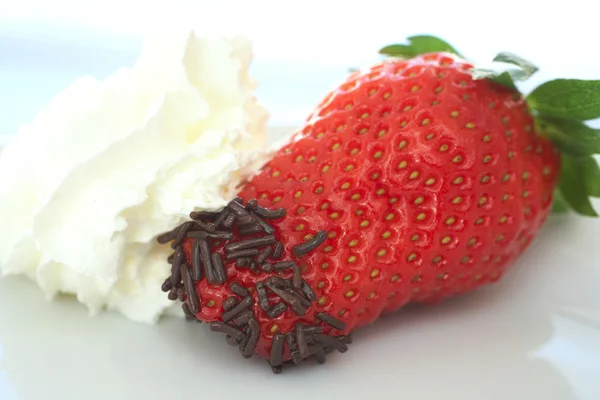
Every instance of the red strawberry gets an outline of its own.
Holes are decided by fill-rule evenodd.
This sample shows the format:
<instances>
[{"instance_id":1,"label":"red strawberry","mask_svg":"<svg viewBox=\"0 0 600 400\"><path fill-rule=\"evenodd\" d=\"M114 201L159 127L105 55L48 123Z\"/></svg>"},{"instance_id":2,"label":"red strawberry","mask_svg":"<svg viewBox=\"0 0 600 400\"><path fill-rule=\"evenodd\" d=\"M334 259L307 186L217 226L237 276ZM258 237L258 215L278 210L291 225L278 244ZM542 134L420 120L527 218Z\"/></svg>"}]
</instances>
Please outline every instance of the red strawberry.
<instances>
[{"instance_id":1,"label":"red strawberry","mask_svg":"<svg viewBox=\"0 0 600 400\"><path fill-rule=\"evenodd\" d=\"M551 210L553 195L561 171L561 154L545 134L564 150L561 194L579 213L594 214L587 198L597 187L585 174L593 174L597 165L589 162L591 129L577 121L600 116L600 109L584 110L552 95L561 91L559 80L540 86L526 100L512 86L511 74L476 80L473 65L448 52L426 52L418 55L422 42L453 51L446 43L422 37L412 38L412 46L393 46L386 49L414 56L409 59L391 59L354 74L343 84L329 94L303 126L238 194L243 199L253 199L243 207L239 198L220 214L193 213L194 220L160 238L161 243L174 239L173 275L165 282L163 289L185 300L184 309L194 318L211 323L211 329L227 334L230 344L239 345L245 357L253 354L269 359L276 372L284 361L299 361L313 355L323 362L324 352L331 349L346 350L347 334L410 302L433 302L469 291L497 280L532 241ZM535 72L528 63L503 55L505 61L519 65L526 72ZM597 91L598 81L568 81ZM299 245L309 242L310 251L299 255ZM572 174L584 174L584 183L577 183ZM583 128L590 130L582 146Z\"/></svg>"}]
</instances>

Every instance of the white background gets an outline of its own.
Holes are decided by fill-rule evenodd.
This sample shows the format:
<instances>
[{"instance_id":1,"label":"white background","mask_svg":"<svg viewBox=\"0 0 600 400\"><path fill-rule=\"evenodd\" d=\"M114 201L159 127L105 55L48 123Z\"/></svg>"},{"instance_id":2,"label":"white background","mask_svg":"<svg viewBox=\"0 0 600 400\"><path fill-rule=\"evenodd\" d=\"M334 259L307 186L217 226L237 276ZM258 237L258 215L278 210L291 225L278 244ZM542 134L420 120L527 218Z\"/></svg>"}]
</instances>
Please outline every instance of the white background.
<instances>
[{"instance_id":1,"label":"white background","mask_svg":"<svg viewBox=\"0 0 600 400\"><path fill-rule=\"evenodd\" d=\"M434 308L410 310L360 332L348 355L332 357L322 369L302 368L275 378L261 362L240 363L237 354L204 330L169 319L155 328L133 324L112 313L87 319L84 308L69 299L47 304L38 289L20 279L0 279L0 400L77 399L173 399L199 397L265 399L286 391L286 398L362 398L528 400L597 400L600 396L600 246L599 222L567 216L552 218L535 244L503 282L471 296ZM169 1L0 0L0 136L8 137L74 79L84 74L104 78L121 65L133 65L145 34L189 24L250 35L255 41L254 76L261 82L258 98L272 110L272 126L288 125L280 134L299 124L325 92L345 77L348 69L376 60L379 47L413 34L432 33L443 37L477 62L491 59L496 52L509 49L535 62L542 70L524 89L556 77L600 78L600 63L598 14L592 1L543 2L521 1L351 1Z\"/></svg>"}]
</instances>

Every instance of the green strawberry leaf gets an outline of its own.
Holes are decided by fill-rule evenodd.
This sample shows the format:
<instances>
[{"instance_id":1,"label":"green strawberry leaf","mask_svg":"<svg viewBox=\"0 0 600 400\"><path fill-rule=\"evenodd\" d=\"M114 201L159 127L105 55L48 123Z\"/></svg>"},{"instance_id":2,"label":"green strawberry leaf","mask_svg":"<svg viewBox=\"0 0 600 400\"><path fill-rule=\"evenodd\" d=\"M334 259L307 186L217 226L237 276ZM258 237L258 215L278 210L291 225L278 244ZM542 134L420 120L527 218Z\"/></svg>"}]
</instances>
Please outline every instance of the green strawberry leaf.
<instances>
[{"instance_id":1,"label":"green strawberry leaf","mask_svg":"<svg viewBox=\"0 0 600 400\"><path fill-rule=\"evenodd\" d=\"M530 108L543 115L561 118L580 120L587 120L600 118L600 80L558 79L544 83L535 89L527 96L526 100Z\"/></svg>"},{"instance_id":2,"label":"green strawberry leaf","mask_svg":"<svg viewBox=\"0 0 600 400\"><path fill-rule=\"evenodd\" d=\"M562 194L559 189L555 189L553 196L552 212L555 213L563 213L567 212L570 208L567 202L562 195Z\"/></svg>"},{"instance_id":3,"label":"green strawberry leaf","mask_svg":"<svg viewBox=\"0 0 600 400\"><path fill-rule=\"evenodd\" d=\"M523 74L522 78L527 79L537 72L539 70L537 66L517 55L509 52L499 52L492 61L505 63L514 65L520 68Z\"/></svg>"},{"instance_id":4,"label":"green strawberry leaf","mask_svg":"<svg viewBox=\"0 0 600 400\"><path fill-rule=\"evenodd\" d=\"M553 118L547 118L542 116L536 118L536 125L537 131L550 138L561 151L572 156L586 156L594 154L600 154L600 129L595 129L588 126L583 122L569 119Z\"/></svg>"},{"instance_id":5,"label":"green strawberry leaf","mask_svg":"<svg viewBox=\"0 0 600 400\"><path fill-rule=\"evenodd\" d=\"M382 55L405 58L410 58L422 54L433 52L449 52L460 56L460 54L449 44L443 40L433 36L425 35L411 36L408 39L409 44L396 44L385 46L378 52Z\"/></svg>"},{"instance_id":6,"label":"green strawberry leaf","mask_svg":"<svg viewBox=\"0 0 600 400\"><path fill-rule=\"evenodd\" d=\"M592 157L586 157L579 160L581 168L584 173L581 179L582 179L587 192L588 196L593 197L600 198L600 168L596 159Z\"/></svg>"},{"instance_id":7,"label":"green strawberry leaf","mask_svg":"<svg viewBox=\"0 0 600 400\"><path fill-rule=\"evenodd\" d=\"M583 215L594 217L598 216L591 203L589 197L587 179L582 179L588 173L586 169L589 166L587 162L583 161L586 158L577 158L564 154L562 156L562 164L561 175L559 183L559 187L562 195L571 208Z\"/></svg>"},{"instance_id":8,"label":"green strawberry leaf","mask_svg":"<svg viewBox=\"0 0 600 400\"><path fill-rule=\"evenodd\" d=\"M537 67L528 61L514 54L506 52L501 52L492 60L495 62L514 65L518 67L518 69L513 68L507 69L497 69L497 70L481 68L475 69L472 72L474 78L479 79L486 78L511 89L517 90L515 83L515 81L524 81L530 78L534 73L538 71Z\"/></svg>"}]
</instances>

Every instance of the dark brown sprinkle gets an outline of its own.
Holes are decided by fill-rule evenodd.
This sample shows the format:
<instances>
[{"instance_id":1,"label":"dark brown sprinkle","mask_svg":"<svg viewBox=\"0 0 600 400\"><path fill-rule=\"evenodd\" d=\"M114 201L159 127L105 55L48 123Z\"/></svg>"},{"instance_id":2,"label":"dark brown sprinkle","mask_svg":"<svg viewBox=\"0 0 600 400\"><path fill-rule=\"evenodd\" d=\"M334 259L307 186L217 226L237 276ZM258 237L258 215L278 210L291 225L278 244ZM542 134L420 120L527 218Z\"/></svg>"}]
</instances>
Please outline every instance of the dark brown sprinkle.
<instances>
[{"instance_id":1,"label":"dark brown sprinkle","mask_svg":"<svg viewBox=\"0 0 600 400\"><path fill-rule=\"evenodd\" d=\"M240 250L256 248L265 246L270 245L276 242L275 236L271 235L264 236L250 239L243 240L236 242L227 244L225 247L225 252L231 252Z\"/></svg>"},{"instance_id":2,"label":"dark brown sprinkle","mask_svg":"<svg viewBox=\"0 0 600 400\"><path fill-rule=\"evenodd\" d=\"M173 262L171 266L171 276L172 286L175 288L180 287L182 278L180 270L180 267L183 262L185 258L185 254L179 248L175 255Z\"/></svg>"},{"instance_id":3,"label":"dark brown sprinkle","mask_svg":"<svg viewBox=\"0 0 600 400\"><path fill-rule=\"evenodd\" d=\"M177 291L177 297L179 301L183 302L185 299L185 290L184 292L183 288L178 288Z\"/></svg>"},{"instance_id":4,"label":"dark brown sprinkle","mask_svg":"<svg viewBox=\"0 0 600 400\"><path fill-rule=\"evenodd\" d=\"M302 274L300 268L296 263L292 267L293 272L292 281L292 285L295 289L299 290L301 288L302 280Z\"/></svg>"},{"instance_id":5,"label":"dark brown sprinkle","mask_svg":"<svg viewBox=\"0 0 600 400\"><path fill-rule=\"evenodd\" d=\"M167 262L170 264L172 263L175 255L175 253L173 253L167 258Z\"/></svg>"},{"instance_id":6,"label":"dark brown sprinkle","mask_svg":"<svg viewBox=\"0 0 600 400\"><path fill-rule=\"evenodd\" d=\"M204 276L202 259L200 245L198 240L195 241L192 251L192 276L195 281L201 280Z\"/></svg>"},{"instance_id":7,"label":"dark brown sprinkle","mask_svg":"<svg viewBox=\"0 0 600 400\"><path fill-rule=\"evenodd\" d=\"M295 293L291 293L282 288L279 287L271 283L267 283L267 285L271 291L272 291L291 307L297 315L303 315L307 313L307 309L302 303L302 298Z\"/></svg>"},{"instance_id":8,"label":"dark brown sprinkle","mask_svg":"<svg viewBox=\"0 0 600 400\"><path fill-rule=\"evenodd\" d=\"M161 290L164 292L169 292L172 288L173 287L171 277L168 277L163 283L161 287Z\"/></svg>"},{"instance_id":9,"label":"dark brown sprinkle","mask_svg":"<svg viewBox=\"0 0 600 400\"><path fill-rule=\"evenodd\" d=\"M257 249L245 249L243 250L227 252L226 257L228 260L235 259L245 257L250 257L255 256L259 254L259 250Z\"/></svg>"},{"instance_id":10,"label":"dark brown sprinkle","mask_svg":"<svg viewBox=\"0 0 600 400\"><path fill-rule=\"evenodd\" d=\"M238 218L237 217L236 224L239 228L244 228L257 223L256 217L252 215L246 215Z\"/></svg>"},{"instance_id":11,"label":"dark brown sprinkle","mask_svg":"<svg viewBox=\"0 0 600 400\"><path fill-rule=\"evenodd\" d=\"M283 352L285 340L285 335L278 333L273 336L270 353L270 359L269 361L272 366L281 366L283 359Z\"/></svg>"},{"instance_id":12,"label":"dark brown sprinkle","mask_svg":"<svg viewBox=\"0 0 600 400\"><path fill-rule=\"evenodd\" d=\"M183 303L182 305L182 309L185 315L185 318L190 321L194 321L200 323L201 321L197 319L197 317L191 312L187 303Z\"/></svg>"},{"instance_id":13,"label":"dark brown sprinkle","mask_svg":"<svg viewBox=\"0 0 600 400\"><path fill-rule=\"evenodd\" d=\"M223 224L223 223L230 213L230 210L226 207L221 211L215 220L214 223L217 229L218 228Z\"/></svg>"},{"instance_id":14,"label":"dark brown sprinkle","mask_svg":"<svg viewBox=\"0 0 600 400\"><path fill-rule=\"evenodd\" d=\"M246 310L246 311L238 315L233 321L236 326L241 327L245 326L249 323L250 319L254 318L254 314L249 310Z\"/></svg>"},{"instance_id":15,"label":"dark brown sprinkle","mask_svg":"<svg viewBox=\"0 0 600 400\"><path fill-rule=\"evenodd\" d=\"M243 358L251 358L254 352L260 336L260 325L256 319L252 318L248 323L250 329L250 333L248 341L242 352Z\"/></svg>"},{"instance_id":16,"label":"dark brown sprinkle","mask_svg":"<svg viewBox=\"0 0 600 400\"><path fill-rule=\"evenodd\" d=\"M308 253L314 250L326 240L327 236L327 231L321 230L311 239L304 243L293 247L293 254L297 257Z\"/></svg>"},{"instance_id":17,"label":"dark brown sprinkle","mask_svg":"<svg viewBox=\"0 0 600 400\"><path fill-rule=\"evenodd\" d=\"M219 214L219 213L214 212L200 211L193 211L189 214L190 218L194 220L213 221L216 219Z\"/></svg>"},{"instance_id":18,"label":"dark brown sprinkle","mask_svg":"<svg viewBox=\"0 0 600 400\"><path fill-rule=\"evenodd\" d=\"M239 199L235 199L229 203L228 206L233 212L237 214L238 217L243 217L241 216L249 215L247 210L237 201Z\"/></svg>"},{"instance_id":19,"label":"dark brown sprinkle","mask_svg":"<svg viewBox=\"0 0 600 400\"><path fill-rule=\"evenodd\" d=\"M241 236L248 236L263 232L263 228L258 224L254 224L247 227L241 228L240 227L238 231Z\"/></svg>"},{"instance_id":20,"label":"dark brown sprinkle","mask_svg":"<svg viewBox=\"0 0 600 400\"><path fill-rule=\"evenodd\" d=\"M236 282L231 282L230 287L231 291L235 294L242 297L250 296L250 293L247 288Z\"/></svg>"},{"instance_id":21,"label":"dark brown sprinkle","mask_svg":"<svg viewBox=\"0 0 600 400\"><path fill-rule=\"evenodd\" d=\"M244 334L242 331L230 325L220 322L212 322L210 325L210 330L216 332L224 333L236 340L239 341L243 338Z\"/></svg>"},{"instance_id":22,"label":"dark brown sprinkle","mask_svg":"<svg viewBox=\"0 0 600 400\"><path fill-rule=\"evenodd\" d=\"M267 209L257 205L252 211L257 215L260 217L267 219L278 219L283 217L286 215L286 211L284 208L274 209Z\"/></svg>"},{"instance_id":23,"label":"dark brown sprinkle","mask_svg":"<svg viewBox=\"0 0 600 400\"><path fill-rule=\"evenodd\" d=\"M190 221L183 223L178 231L177 235L170 246L174 249L180 245L182 243L188 232L193 227L195 223Z\"/></svg>"},{"instance_id":24,"label":"dark brown sprinkle","mask_svg":"<svg viewBox=\"0 0 600 400\"><path fill-rule=\"evenodd\" d=\"M316 341L327 346L329 346L342 353L346 352L348 349L347 345L337 338L333 336L321 334L315 334L314 337L315 341Z\"/></svg>"},{"instance_id":25,"label":"dark brown sprinkle","mask_svg":"<svg viewBox=\"0 0 600 400\"><path fill-rule=\"evenodd\" d=\"M231 229L234 224L237 217L235 213L230 213L225 219L222 224L222 226L228 229Z\"/></svg>"},{"instance_id":26,"label":"dark brown sprinkle","mask_svg":"<svg viewBox=\"0 0 600 400\"><path fill-rule=\"evenodd\" d=\"M296 340L295 336L293 332L287 332L285 335L286 342L287 342L290 353L292 353L297 352L298 348L297 347Z\"/></svg>"},{"instance_id":27,"label":"dark brown sprinkle","mask_svg":"<svg viewBox=\"0 0 600 400\"><path fill-rule=\"evenodd\" d=\"M227 280L227 274L220 254L218 253L213 253L211 257L214 270L217 281L216 280L217 284L224 284Z\"/></svg>"},{"instance_id":28,"label":"dark brown sprinkle","mask_svg":"<svg viewBox=\"0 0 600 400\"><path fill-rule=\"evenodd\" d=\"M168 299L173 301L177 300L177 294L176 289L173 288L168 294Z\"/></svg>"},{"instance_id":29,"label":"dark brown sprinkle","mask_svg":"<svg viewBox=\"0 0 600 400\"><path fill-rule=\"evenodd\" d=\"M188 299L190 310L193 314L198 314L200 311L200 303L198 295L187 264L182 264L180 268L185 290L188 295Z\"/></svg>"},{"instance_id":30,"label":"dark brown sprinkle","mask_svg":"<svg viewBox=\"0 0 600 400\"><path fill-rule=\"evenodd\" d=\"M352 344L352 337L349 335L344 335L342 336L338 336L339 340L343 342L341 343L348 344Z\"/></svg>"},{"instance_id":31,"label":"dark brown sprinkle","mask_svg":"<svg viewBox=\"0 0 600 400\"><path fill-rule=\"evenodd\" d=\"M346 323L334 317L329 314L321 312L319 312L315 314L317 318L318 319L328 324L334 328L339 330L342 331L346 329Z\"/></svg>"},{"instance_id":32,"label":"dark brown sprinkle","mask_svg":"<svg viewBox=\"0 0 600 400\"><path fill-rule=\"evenodd\" d=\"M201 229L207 232L214 232L216 229L216 227L214 223L210 222L199 221L195 221L195 224Z\"/></svg>"},{"instance_id":33,"label":"dark brown sprinkle","mask_svg":"<svg viewBox=\"0 0 600 400\"><path fill-rule=\"evenodd\" d=\"M316 293L314 291L310 285L304 280L302 280L301 285L301 291L306 298L311 301L316 301L317 299Z\"/></svg>"},{"instance_id":34,"label":"dark brown sprinkle","mask_svg":"<svg viewBox=\"0 0 600 400\"><path fill-rule=\"evenodd\" d=\"M314 325L316 326L304 326L304 329L305 333L312 335L314 334L318 334L322 333L323 330L321 326Z\"/></svg>"},{"instance_id":35,"label":"dark brown sprinkle","mask_svg":"<svg viewBox=\"0 0 600 400\"><path fill-rule=\"evenodd\" d=\"M276 303L271 309L267 311L267 316L271 319L273 319L284 313L287 309L287 305L283 303Z\"/></svg>"},{"instance_id":36,"label":"dark brown sprinkle","mask_svg":"<svg viewBox=\"0 0 600 400\"><path fill-rule=\"evenodd\" d=\"M291 288L286 288L287 291L293 294L299 298L301 303L304 307L308 308L310 307L312 303L307 299L303 296L298 293Z\"/></svg>"},{"instance_id":37,"label":"dark brown sprinkle","mask_svg":"<svg viewBox=\"0 0 600 400\"><path fill-rule=\"evenodd\" d=\"M212 260L209 247L207 240L203 239L198 239L197 241L199 246L203 265L204 267L204 273L209 284L214 285L218 284L218 278L215 271L213 267Z\"/></svg>"},{"instance_id":38,"label":"dark brown sprinkle","mask_svg":"<svg viewBox=\"0 0 600 400\"><path fill-rule=\"evenodd\" d=\"M294 261L282 261L284 262L279 262L274 264L273 266L274 270L279 271L286 270L291 268L295 265L296 265Z\"/></svg>"},{"instance_id":39,"label":"dark brown sprinkle","mask_svg":"<svg viewBox=\"0 0 600 400\"><path fill-rule=\"evenodd\" d=\"M291 288L292 286L290 281L282 278L278 276L271 276L266 282L267 284L271 284L279 287L286 288Z\"/></svg>"},{"instance_id":40,"label":"dark brown sprinkle","mask_svg":"<svg viewBox=\"0 0 600 400\"><path fill-rule=\"evenodd\" d=\"M251 261L250 268L253 271L257 271L258 269L258 265L255 261Z\"/></svg>"},{"instance_id":41,"label":"dark brown sprinkle","mask_svg":"<svg viewBox=\"0 0 600 400\"><path fill-rule=\"evenodd\" d=\"M324 364L326 361L326 356L325 352L321 346L317 346L317 348L315 354L316 362L320 364Z\"/></svg>"},{"instance_id":42,"label":"dark brown sprinkle","mask_svg":"<svg viewBox=\"0 0 600 400\"><path fill-rule=\"evenodd\" d=\"M241 341L240 339L239 346L240 352L243 352L249 339L251 331L249 326L245 326L247 327L244 330L244 336Z\"/></svg>"},{"instance_id":43,"label":"dark brown sprinkle","mask_svg":"<svg viewBox=\"0 0 600 400\"><path fill-rule=\"evenodd\" d=\"M282 257L284 248L282 243L280 242L276 242L273 253L272 258L276 260L281 258Z\"/></svg>"},{"instance_id":44,"label":"dark brown sprinkle","mask_svg":"<svg viewBox=\"0 0 600 400\"><path fill-rule=\"evenodd\" d=\"M206 237L211 239L224 240L230 240L234 238L233 233L229 232L217 231L214 232L206 234Z\"/></svg>"},{"instance_id":45,"label":"dark brown sprinkle","mask_svg":"<svg viewBox=\"0 0 600 400\"><path fill-rule=\"evenodd\" d=\"M271 225L260 218L257 218L257 224L261 226L265 233L272 235L275 231L273 227Z\"/></svg>"},{"instance_id":46,"label":"dark brown sprinkle","mask_svg":"<svg viewBox=\"0 0 600 400\"><path fill-rule=\"evenodd\" d=\"M250 211L255 209L258 205L258 201L255 199L250 199L246 204L245 208Z\"/></svg>"},{"instance_id":47,"label":"dark brown sprinkle","mask_svg":"<svg viewBox=\"0 0 600 400\"><path fill-rule=\"evenodd\" d=\"M264 272L269 273L273 271L273 265L269 263L265 263L261 264L261 270Z\"/></svg>"},{"instance_id":48,"label":"dark brown sprinkle","mask_svg":"<svg viewBox=\"0 0 600 400\"><path fill-rule=\"evenodd\" d=\"M222 320L226 323L232 320L239 314L247 309L252 305L253 301L251 297L247 296L237 304L231 309L222 314Z\"/></svg>"},{"instance_id":49,"label":"dark brown sprinkle","mask_svg":"<svg viewBox=\"0 0 600 400\"><path fill-rule=\"evenodd\" d=\"M256 262L260 265L261 265L268 259L272 252L272 247L270 246L260 252L256 258Z\"/></svg>"},{"instance_id":50,"label":"dark brown sprinkle","mask_svg":"<svg viewBox=\"0 0 600 400\"><path fill-rule=\"evenodd\" d=\"M257 282L256 285L256 291L260 308L264 311L269 311L270 307L270 306L266 289L264 282Z\"/></svg>"},{"instance_id":51,"label":"dark brown sprinkle","mask_svg":"<svg viewBox=\"0 0 600 400\"><path fill-rule=\"evenodd\" d=\"M225 311L228 311L232 309L237 303L237 299L233 296L231 296L224 300L222 306Z\"/></svg>"},{"instance_id":52,"label":"dark brown sprinkle","mask_svg":"<svg viewBox=\"0 0 600 400\"><path fill-rule=\"evenodd\" d=\"M239 268L247 268L250 266L252 259L250 258L246 258L240 258L236 260L236 266Z\"/></svg>"},{"instance_id":53,"label":"dark brown sprinkle","mask_svg":"<svg viewBox=\"0 0 600 400\"><path fill-rule=\"evenodd\" d=\"M272 372L275 374L281 374L283 370L282 366L271 366Z\"/></svg>"},{"instance_id":54,"label":"dark brown sprinkle","mask_svg":"<svg viewBox=\"0 0 600 400\"><path fill-rule=\"evenodd\" d=\"M181 227L181 225L168 232L162 234L157 237L157 242L160 244L165 244L175 239Z\"/></svg>"}]
</instances>

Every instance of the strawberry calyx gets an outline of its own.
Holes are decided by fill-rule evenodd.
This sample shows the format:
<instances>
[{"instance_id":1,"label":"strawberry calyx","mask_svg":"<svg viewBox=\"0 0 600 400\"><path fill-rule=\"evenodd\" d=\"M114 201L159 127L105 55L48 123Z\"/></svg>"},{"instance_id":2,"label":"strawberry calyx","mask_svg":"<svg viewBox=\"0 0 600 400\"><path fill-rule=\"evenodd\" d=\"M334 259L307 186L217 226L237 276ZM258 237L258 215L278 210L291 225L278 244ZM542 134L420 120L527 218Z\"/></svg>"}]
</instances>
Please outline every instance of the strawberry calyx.
<instances>
[{"instance_id":1,"label":"strawberry calyx","mask_svg":"<svg viewBox=\"0 0 600 400\"><path fill-rule=\"evenodd\" d=\"M595 129L584 122L600 117L600 80L557 79L543 83L527 94L520 93L515 82L527 80L539 69L532 63L512 53L501 52L492 61L503 65L502 69L477 68L470 71L474 79L487 79L506 87L524 97L527 106L534 120L535 132L550 139L561 154L561 167L560 178L553 195L553 212L562 212L572 210L582 215L593 217L599 216L589 198L600 197L600 168L594 155L600 154L600 129ZM407 44L394 44L383 47L379 52L383 56L395 58L409 58L428 53L445 52L463 58L452 46L443 40L433 36L421 35L409 37Z\"/></svg>"}]
</instances>

